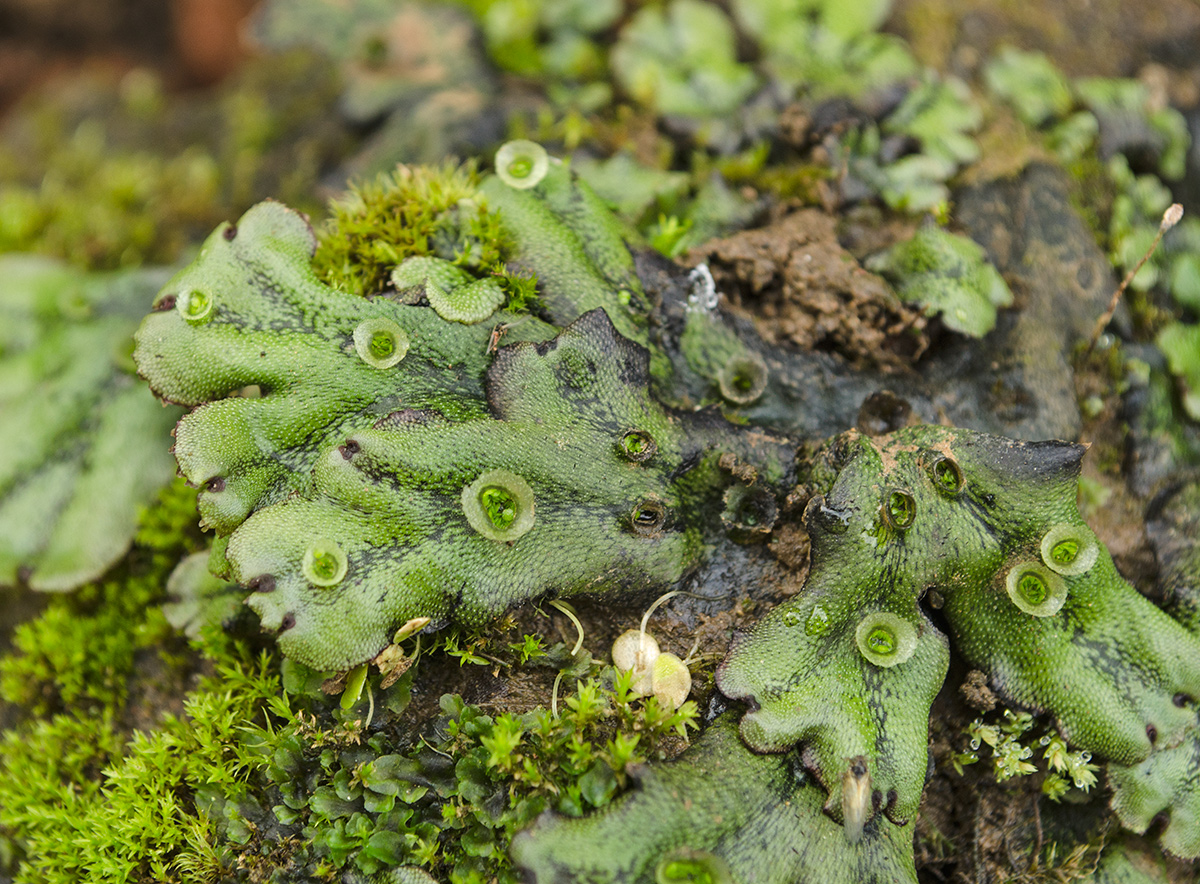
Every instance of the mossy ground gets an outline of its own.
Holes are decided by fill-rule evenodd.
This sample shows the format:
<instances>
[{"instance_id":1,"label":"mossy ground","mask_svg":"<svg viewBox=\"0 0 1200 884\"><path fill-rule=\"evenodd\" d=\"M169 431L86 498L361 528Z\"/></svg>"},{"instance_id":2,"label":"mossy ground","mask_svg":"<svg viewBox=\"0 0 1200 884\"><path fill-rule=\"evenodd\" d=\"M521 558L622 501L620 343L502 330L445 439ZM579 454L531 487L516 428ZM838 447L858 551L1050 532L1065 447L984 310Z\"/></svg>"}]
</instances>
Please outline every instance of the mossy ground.
<instances>
[{"instance_id":1,"label":"mossy ground","mask_svg":"<svg viewBox=\"0 0 1200 884\"><path fill-rule=\"evenodd\" d=\"M167 575L180 555L203 548L195 525L194 493L175 485L146 516L131 556L102 582L48 601L39 615L14 628L0 670L3 775L0 779L0 880L75 881L87 873L135 880L336 879L343 868L367 873L394 861L420 862L455 881L507 875L503 845L514 829L548 804L570 813L605 804L623 785L629 763L679 752L691 733L683 721L623 695L601 663L615 634L635 623L645 603L576 605L586 634L581 660L569 659L574 627L558 612L524 610L481 640L463 635L426 654L408 676L386 690L378 682L348 711L303 673L286 667L245 615L190 646L173 633L159 611ZM327 83L278 105L258 94L230 92L199 118L224 120L226 136L171 159L121 144L68 109L33 112L26 156L48 154L61 173L56 183L8 158L0 204L2 248L47 250L92 267L175 259L188 242L261 196L274 194L323 212L314 182L352 136L309 111L335 90ZM918 867L924 880L1069 880L1086 876L1097 857L1094 840L1050 854L1055 824L1034 832L1040 776L999 783L983 764L952 772L966 727L979 713L958 692L969 675L958 665L934 706L932 739L935 766L918 832ZM1076 361L1077 390L1086 418L1083 438L1096 446L1085 462L1089 522L1142 591L1153 587L1153 559L1141 526L1140 502L1122 481L1128 428L1120 410L1121 358L1107 349ZM424 218L355 213L356 200L389 192L398 204L422 180L397 172L334 204L317 265L327 282L363 294L375 293L392 248L438 253L439 226ZM651 623L664 647L684 657L698 637L697 701L712 697L711 672L730 635L797 584L794 570L776 585L736 599L720 614L666 613ZM523 124L578 143L582 133L632 146L659 166L679 145L652 129L645 113L628 108L605 119L570 116ZM729 169L732 181L795 203L821 203L826 172L796 158ZM939 3L913 3L901 11L921 55L946 62L958 34L955 15ZM503 274L507 252L483 214L467 209L457 219L489 251L445 255L479 272ZM1102 167L1094 162L1077 167L1085 218L1106 233L1112 205ZM110 102L136 117L158 100L135 79L124 82ZM505 279L514 302L529 294L518 276ZM1154 327L1148 307L1134 312L1143 332ZM536 712L552 705L559 672L557 721ZM463 194L450 187L437 198L450 208ZM318 65L304 82L335 79ZM393 225L394 240L362 234ZM1170 873L1182 882L1192 871L1180 865ZM1099 815L1095 798L1079 813ZM151 144L162 131L147 123Z\"/></svg>"}]
</instances>

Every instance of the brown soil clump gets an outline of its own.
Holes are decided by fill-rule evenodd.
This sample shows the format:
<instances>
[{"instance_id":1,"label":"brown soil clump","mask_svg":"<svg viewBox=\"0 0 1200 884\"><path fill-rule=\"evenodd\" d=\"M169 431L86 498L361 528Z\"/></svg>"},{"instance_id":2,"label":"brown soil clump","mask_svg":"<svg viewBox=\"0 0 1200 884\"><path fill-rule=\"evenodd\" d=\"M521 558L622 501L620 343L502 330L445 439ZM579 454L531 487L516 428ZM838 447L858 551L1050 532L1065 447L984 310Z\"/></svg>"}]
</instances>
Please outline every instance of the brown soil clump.
<instances>
[{"instance_id":1,"label":"brown soil clump","mask_svg":"<svg viewBox=\"0 0 1200 884\"><path fill-rule=\"evenodd\" d=\"M896 369L912 363L928 347L924 316L919 309L902 303L883 279L863 269L838 242L834 217L815 209L803 209L765 228L741 232L694 249L688 255L687 264L707 263L717 285L733 304L752 312L761 335L773 345L790 342L804 349L836 352L857 365Z\"/></svg>"}]
</instances>

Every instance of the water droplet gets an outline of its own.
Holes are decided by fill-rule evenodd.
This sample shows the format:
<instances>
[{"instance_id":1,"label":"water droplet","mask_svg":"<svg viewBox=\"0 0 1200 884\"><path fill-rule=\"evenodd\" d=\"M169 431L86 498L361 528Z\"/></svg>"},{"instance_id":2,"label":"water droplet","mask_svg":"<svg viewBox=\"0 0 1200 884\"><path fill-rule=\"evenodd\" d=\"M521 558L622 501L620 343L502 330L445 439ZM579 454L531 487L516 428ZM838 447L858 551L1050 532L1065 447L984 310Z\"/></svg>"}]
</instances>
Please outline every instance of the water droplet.
<instances>
[{"instance_id":1,"label":"water droplet","mask_svg":"<svg viewBox=\"0 0 1200 884\"><path fill-rule=\"evenodd\" d=\"M819 636L824 634L828 631L830 624L830 616L821 605L816 605L812 610L807 620L805 628L806 634L813 636Z\"/></svg>"}]
</instances>

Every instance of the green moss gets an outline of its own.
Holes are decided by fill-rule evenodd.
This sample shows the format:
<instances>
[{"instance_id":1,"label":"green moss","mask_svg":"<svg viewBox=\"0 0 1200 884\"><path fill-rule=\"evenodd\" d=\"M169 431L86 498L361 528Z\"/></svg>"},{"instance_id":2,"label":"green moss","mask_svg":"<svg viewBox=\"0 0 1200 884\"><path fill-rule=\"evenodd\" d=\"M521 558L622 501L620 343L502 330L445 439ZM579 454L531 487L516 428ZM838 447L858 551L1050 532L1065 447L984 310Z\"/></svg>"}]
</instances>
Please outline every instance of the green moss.
<instances>
[{"instance_id":1,"label":"green moss","mask_svg":"<svg viewBox=\"0 0 1200 884\"><path fill-rule=\"evenodd\" d=\"M418 256L437 256L482 275L501 270L511 251L511 241L478 193L479 178L473 166L448 163L436 168L404 167L352 185L345 194L330 201L328 219L320 230L312 267L318 278L335 288L358 295L378 294L386 289L392 270L407 258Z\"/></svg>"},{"instance_id":2,"label":"green moss","mask_svg":"<svg viewBox=\"0 0 1200 884\"><path fill-rule=\"evenodd\" d=\"M0 251L31 251L63 258L80 267L110 268L176 260L189 241L227 216L272 193L315 209L307 198L324 162L343 145L344 135L323 109L331 102L340 86L328 65L306 53L287 53L252 62L222 89L184 99L165 100L163 83L146 70L134 70L115 83L96 77L49 89L27 101L10 116L0 148Z\"/></svg>"},{"instance_id":3,"label":"green moss","mask_svg":"<svg viewBox=\"0 0 1200 884\"><path fill-rule=\"evenodd\" d=\"M22 858L16 881L67 882L93 877L109 880L179 880L180 872L203 865L195 855L216 857L210 820L197 811L196 797L209 789L237 796L257 760L235 740L236 729L261 716L260 709L270 704L277 715L281 707L278 676L271 674L271 662L243 650L184 701L184 716L164 715L153 734L137 733L129 740L115 728L111 716L71 713L5 734L0 752L5 770L0 780L0 826L18 847Z\"/></svg>"},{"instance_id":4,"label":"green moss","mask_svg":"<svg viewBox=\"0 0 1200 884\"><path fill-rule=\"evenodd\" d=\"M13 652L0 660L0 697L31 715L42 716L65 709L112 719L124 705L137 654L163 643L170 630L157 605L164 598L166 579L180 555L200 548L195 526L195 492L178 481L162 492L158 504L147 509L141 519L133 554L108 580L88 586L70 596L55 596L40 617L18 626L13 635Z\"/></svg>"}]
</instances>

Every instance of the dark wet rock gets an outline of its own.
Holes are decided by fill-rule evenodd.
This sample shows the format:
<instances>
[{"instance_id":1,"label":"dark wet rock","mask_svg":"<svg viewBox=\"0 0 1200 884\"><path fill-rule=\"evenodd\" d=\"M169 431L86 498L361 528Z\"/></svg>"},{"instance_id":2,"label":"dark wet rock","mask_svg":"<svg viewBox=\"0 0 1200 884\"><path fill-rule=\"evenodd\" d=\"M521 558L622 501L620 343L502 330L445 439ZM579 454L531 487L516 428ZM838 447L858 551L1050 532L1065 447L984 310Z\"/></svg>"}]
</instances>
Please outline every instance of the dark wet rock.
<instances>
[{"instance_id":1,"label":"dark wet rock","mask_svg":"<svg viewBox=\"0 0 1200 884\"><path fill-rule=\"evenodd\" d=\"M1048 167L1034 166L1016 180L973 186L960 194L957 217L1019 294L1018 309L1001 311L996 328L981 341L943 333L920 359L900 360L896 351L875 350L873 366L866 352L840 343L848 335L821 325L823 313L805 300L805 277L791 266L804 255L835 248L808 228L807 252L782 249L782 240L796 243L795 231L785 225L730 237L692 255L712 259L718 289L735 301L762 301L776 306L757 324L734 310L720 308L743 344L765 362L772 379L762 397L736 414L757 424L806 437L827 436L857 424L864 402L884 389L907 401L917 421L942 422L1021 439L1075 439L1082 428L1068 353L1106 306L1113 284L1106 259L1070 205L1064 177ZM694 407L713 400L711 382L689 370L677 344L687 316L692 281L664 260L643 254L637 267L647 290L658 303L659 342L670 354L678 372L674 400ZM880 299L859 298L864 309L850 317L856 334L866 329L877 347L889 346L898 336ZM848 301L865 288L843 285ZM856 280L854 262L847 262L845 280Z\"/></svg>"},{"instance_id":2,"label":"dark wet rock","mask_svg":"<svg viewBox=\"0 0 1200 884\"><path fill-rule=\"evenodd\" d=\"M1163 596L1165 609L1193 632L1200 632L1200 476L1192 475L1169 485L1151 502L1146 519L1146 528L1158 561L1160 590Z\"/></svg>"}]
</instances>

